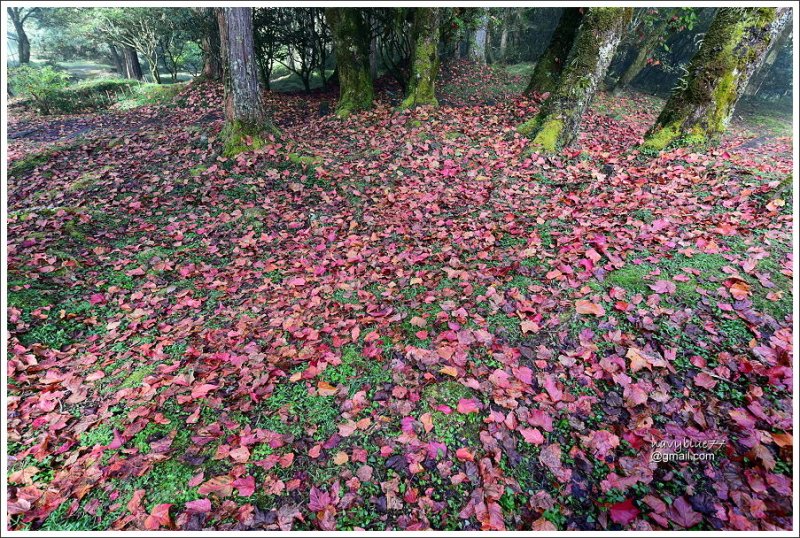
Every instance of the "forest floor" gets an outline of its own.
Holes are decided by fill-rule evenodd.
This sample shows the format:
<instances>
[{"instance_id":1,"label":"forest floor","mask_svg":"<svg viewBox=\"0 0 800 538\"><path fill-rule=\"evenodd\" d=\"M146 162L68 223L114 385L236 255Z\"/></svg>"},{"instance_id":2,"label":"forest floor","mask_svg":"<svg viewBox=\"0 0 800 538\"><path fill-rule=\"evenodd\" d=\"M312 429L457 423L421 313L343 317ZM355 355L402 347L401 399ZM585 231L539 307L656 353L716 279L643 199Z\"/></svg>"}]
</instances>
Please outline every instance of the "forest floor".
<instances>
[{"instance_id":1,"label":"forest floor","mask_svg":"<svg viewBox=\"0 0 800 538\"><path fill-rule=\"evenodd\" d=\"M765 125L737 123L718 148L642 154L636 148L662 101L641 95L597 96L577 144L556 158L529 156L513 128L536 111L540 101L519 96L524 80L500 70L455 64L442 76L440 108L399 113L397 88L381 87L377 107L344 121L317 113L335 94L269 94L283 138L272 145L228 160L218 157L222 91L216 84L190 85L170 105L42 119L14 112L10 121L8 196L8 397L9 510L13 529L87 530L176 528L181 529L789 529L792 516L792 271L791 136Z\"/></svg>"}]
</instances>

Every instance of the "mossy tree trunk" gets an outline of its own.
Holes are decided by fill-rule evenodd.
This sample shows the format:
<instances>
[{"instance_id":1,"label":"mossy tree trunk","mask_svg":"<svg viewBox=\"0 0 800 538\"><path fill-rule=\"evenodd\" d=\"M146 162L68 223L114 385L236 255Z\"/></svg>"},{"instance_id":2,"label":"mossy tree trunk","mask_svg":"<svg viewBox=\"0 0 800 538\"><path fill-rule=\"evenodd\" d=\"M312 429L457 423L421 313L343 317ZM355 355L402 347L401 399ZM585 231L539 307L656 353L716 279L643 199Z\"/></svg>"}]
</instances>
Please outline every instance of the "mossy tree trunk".
<instances>
[{"instance_id":1,"label":"mossy tree trunk","mask_svg":"<svg viewBox=\"0 0 800 538\"><path fill-rule=\"evenodd\" d=\"M654 125L646 136L644 148L660 150L679 140L688 145L707 143L725 130L738 100L747 86L750 78L763 61L771 43L775 40L788 20L791 12L790 8L720 8L706 34L700 49L691 60L686 78L668 100Z\"/></svg>"},{"instance_id":2,"label":"mossy tree trunk","mask_svg":"<svg viewBox=\"0 0 800 538\"><path fill-rule=\"evenodd\" d=\"M607 8L590 8L584 17L577 32L572 48L567 58L557 86L545 102L536 116L518 128L520 133L531 138L531 150L545 152L554 152L572 143L577 136L582 116L592 100L599 84L606 72L621 38L622 33L631 18L633 8Z\"/></svg>"},{"instance_id":3,"label":"mossy tree trunk","mask_svg":"<svg viewBox=\"0 0 800 538\"><path fill-rule=\"evenodd\" d=\"M438 102L435 95L435 83L438 73L440 61L438 51L440 36L441 13L439 8L416 8L414 13L413 36L413 47L411 73L405 99L401 105L405 108L430 105L437 106Z\"/></svg>"},{"instance_id":4,"label":"mossy tree trunk","mask_svg":"<svg viewBox=\"0 0 800 538\"><path fill-rule=\"evenodd\" d=\"M250 149L256 149L264 145L266 136L277 133L277 129L272 122L263 101L263 89L260 81L253 42L252 8L218 8L217 12L219 27L225 96L225 127L223 133L225 156L231 156Z\"/></svg>"},{"instance_id":5,"label":"mossy tree trunk","mask_svg":"<svg viewBox=\"0 0 800 538\"><path fill-rule=\"evenodd\" d=\"M626 89L647 64L648 60L661 40L673 14L676 9L670 9L658 19L648 31L636 53L632 63L626 68L614 86L613 92L616 96Z\"/></svg>"},{"instance_id":6,"label":"mossy tree trunk","mask_svg":"<svg viewBox=\"0 0 800 538\"><path fill-rule=\"evenodd\" d=\"M378 76L378 58L379 54L378 49L378 36L374 34L370 40L369 51L370 76L374 80L376 80Z\"/></svg>"},{"instance_id":7,"label":"mossy tree trunk","mask_svg":"<svg viewBox=\"0 0 800 538\"><path fill-rule=\"evenodd\" d=\"M525 91L526 95L535 92L552 92L557 86L559 78L565 65L565 61L570 52L579 26L583 17L583 12L581 8L565 8L548 46L537 62L528 85Z\"/></svg>"},{"instance_id":8,"label":"mossy tree trunk","mask_svg":"<svg viewBox=\"0 0 800 538\"><path fill-rule=\"evenodd\" d=\"M374 95L372 79L370 72L370 32L360 9L354 8L325 8L325 16L332 33L340 88L339 97L336 113L338 117L346 117L353 112L371 108Z\"/></svg>"},{"instance_id":9,"label":"mossy tree trunk","mask_svg":"<svg viewBox=\"0 0 800 538\"><path fill-rule=\"evenodd\" d=\"M792 28L791 24L787 22L778 37L770 44L769 49L764 60L759 67L755 70L744 92L744 96L755 96L767 78L774 64L792 33Z\"/></svg>"}]
</instances>

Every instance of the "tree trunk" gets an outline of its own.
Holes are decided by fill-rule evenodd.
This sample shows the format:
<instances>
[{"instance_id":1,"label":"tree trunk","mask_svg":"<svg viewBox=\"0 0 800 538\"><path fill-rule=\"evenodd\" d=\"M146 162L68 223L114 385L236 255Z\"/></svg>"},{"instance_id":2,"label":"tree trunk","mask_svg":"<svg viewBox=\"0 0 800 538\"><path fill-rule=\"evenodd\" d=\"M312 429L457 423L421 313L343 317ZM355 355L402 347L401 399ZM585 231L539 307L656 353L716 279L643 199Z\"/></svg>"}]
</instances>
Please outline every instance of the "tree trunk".
<instances>
[{"instance_id":1,"label":"tree trunk","mask_svg":"<svg viewBox=\"0 0 800 538\"><path fill-rule=\"evenodd\" d=\"M335 66L333 71L331 75L327 78L327 84L330 85L338 85L339 83L339 73L338 66Z\"/></svg>"},{"instance_id":2,"label":"tree trunk","mask_svg":"<svg viewBox=\"0 0 800 538\"><path fill-rule=\"evenodd\" d=\"M143 78L143 72L138 57L137 51L132 46L124 46L123 53L125 64L125 72L124 76L129 79L142 80Z\"/></svg>"},{"instance_id":3,"label":"tree trunk","mask_svg":"<svg viewBox=\"0 0 800 538\"><path fill-rule=\"evenodd\" d=\"M113 43L108 43L109 52L114 65L115 71L122 77L126 77L125 64L116 47Z\"/></svg>"},{"instance_id":4,"label":"tree trunk","mask_svg":"<svg viewBox=\"0 0 800 538\"><path fill-rule=\"evenodd\" d=\"M222 80L222 67L220 53L220 41L219 26L216 21L212 19L206 27L201 39L201 46L203 53L203 63L202 78L210 80ZM205 16L208 17L213 8L201 8Z\"/></svg>"},{"instance_id":5,"label":"tree trunk","mask_svg":"<svg viewBox=\"0 0 800 538\"><path fill-rule=\"evenodd\" d=\"M370 40L369 57L370 71L370 75L373 80L377 79L378 71L378 37L374 35Z\"/></svg>"},{"instance_id":6,"label":"tree trunk","mask_svg":"<svg viewBox=\"0 0 800 538\"><path fill-rule=\"evenodd\" d=\"M14 26L17 35L18 55L18 60L20 65L26 64L30 63L30 43L26 33L22 22L17 20L17 18L12 18L12 22Z\"/></svg>"},{"instance_id":7,"label":"tree trunk","mask_svg":"<svg viewBox=\"0 0 800 538\"><path fill-rule=\"evenodd\" d=\"M437 106L438 102L435 96L435 83L439 68L438 48L440 37L440 10L436 8L416 8L414 18L413 35L414 49L412 55L411 75L408 83L407 96L401 105L405 108L428 105Z\"/></svg>"},{"instance_id":8,"label":"tree trunk","mask_svg":"<svg viewBox=\"0 0 800 538\"><path fill-rule=\"evenodd\" d=\"M494 35L492 34L492 30L491 26L487 26L486 38L485 57L487 64L492 64L496 62L496 59L493 50L492 40L494 39Z\"/></svg>"},{"instance_id":9,"label":"tree trunk","mask_svg":"<svg viewBox=\"0 0 800 538\"><path fill-rule=\"evenodd\" d=\"M633 8L590 8L581 23L557 85L536 116L518 128L520 133L532 139L531 148L535 151L554 152L572 143L577 136L582 116L592 100L599 84L606 72L626 26L631 18Z\"/></svg>"},{"instance_id":10,"label":"tree trunk","mask_svg":"<svg viewBox=\"0 0 800 538\"><path fill-rule=\"evenodd\" d=\"M217 10L222 55L225 102L225 127L223 133L225 156L233 156L241 152L261 147L266 143L265 138L268 134L277 134L277 129L273 124L263 101L263 92L254 53L252 8L226 8Z\"/></svg>"},{"instance_id":11,"label":"tree trunk","mask_svg":"<svg viewBox=\"0 0 800 538\"><path fill-rule=\"evenodd\" d=\"M752 76L745 90L744 95L751 97L756 95L767 78L771 69L781 52L781 50L792 32L791 24L787 23L777 39L774 40L770 45L764 61L757 69Z\"/></svg>"},{"instance_id":12,"label":"tree trunk","mask_svg":"<svg viewBox=\"0 0 800 538\"><path fill-rule=\"evenodd\" d=\"M339 80L339 100L336 111L337 117L344 118L356 111L371 108L374 94L372 79L370 75L369 30L359 10L355 8L325 8L325 15L332 32Z\"/></svg>"},{"instance_id":13,"label":"tree trunk","mask_svg":"<svg viewBox=\"0 0 800 538\"><path fill-rule=\"evenodd\" d=\"M634 79L645 67L649 58L662 37L674 10L669 10L662 19L655 23L649 34L645 37L644 41L639 48L633 61L624 71L614 86L613 93L618 96L623 89L627 88Z\"/></svg>"},{"instance_id":14,"label":"tree trunk","mask_svg":"<svg viewBox=\"0 0 800 538\"><path fill-rule=\"evenodd\" d=\"M507 58L506 54L508 43L508 34L509 18L507 12L505 13L503 20L500 40L499 49L499 61L503 63L507 63Z\"/></svg>"},{"instance_id":15,"label":"tree trunk","mask_svg":"<svg viewBox=\"0 0 800 538\"><path fill-rule=\"evenodd\" d=\"M268 62L262 62L264 63L259 63L260 75L262 83L266 91L271 91L271 80L270 82L271 74L271 70L268 66Z\"/></svg>"},{"instance_id":16,"label":"tree trunk","mask_svg":"<svg viewBox=\"0 0 800 538\"><path fill-rule=\"evenodd\" d=\"M789 19L791 12L790 8L720 8L706 34L700 49L690 61L686 81L671 95L653 127L648 132L643 146L648 149L660 150L679 140L688 145L703 144L723 133L733 113L735 106L745 89L752 74L763 62L770 45L778 36Z\"/></svg>"},{"instance_id":17,"label":"tree trunk","mask_svg":"<svg viewBox=\"0 0 800 538\"><path fill-rule=\"evenodd\" d=\"M148 66L150 73L151 77L155 83L160 84L162 83L158 66L157 58L155 61L148 61Z\"/></svg>"},{"instance_id":18,"label":"tree trunk","mask_svg":"<svg viewBox=\"0 0 800 538\"><path fill-rule=\"evenodd\" d=\"M528 85L524 93L529 94L536 92L544 93L553 91L557 87L560 76L565 66L565 60L569 54L579 27L584 15L581 8L565 8L548 46L537 62Z\"/></svg>"},{"instance_id":19,"label":"tree trunk","mask_svg":"<svg viewBox=\"0 0 800 538\"><path fill-rule=\"evenodd\" d=\"M487 64L487 57L486 53L488 37L488 16L484 15L480 18L480 23L474 34L472 47L470 51L472 60L480 64Z\"/></svg>"}]
</instances>

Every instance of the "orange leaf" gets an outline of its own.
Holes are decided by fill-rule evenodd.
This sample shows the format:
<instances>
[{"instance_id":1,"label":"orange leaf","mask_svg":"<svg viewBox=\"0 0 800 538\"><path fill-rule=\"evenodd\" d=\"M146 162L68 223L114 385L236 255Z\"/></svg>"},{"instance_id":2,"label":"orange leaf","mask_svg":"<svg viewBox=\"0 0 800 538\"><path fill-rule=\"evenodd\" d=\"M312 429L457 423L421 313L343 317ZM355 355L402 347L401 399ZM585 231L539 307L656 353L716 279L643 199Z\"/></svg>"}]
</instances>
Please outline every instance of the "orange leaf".
<instances>
[{"instance_id":1,"label":"orange leaf","mask_svg":"<svg viewBox=\"0 0 800 538\"><path fill-rule=\"evenodd\" d=\"M321 396L331 396L337 393L337 388L333 386L329 383L321 380L318 384L318 391Z\"/></svg>"},{"instance_id":2,"label":"orange leaf","mask_svg":"<svg viewBox=\"0 0 800 538\"><path fill-rule=\"evenodd\" d=\"M151 513L146 519L144 523L145 530L156 530L163 526L171 526L171 519L169 515L169 510L172 504L165 503L163 504L156 505Z\"/></svg>"},{"instance_id":3,"label":"orange leaf","mask_svg":"<svg viewBox=\"0 0 800 538\"><path fill-rule=\"evenodd\" d=\"M420 420L422 423L426 432L430 432L433 428L433 424L432 417L430 413L425 413L420 416Z\"/></svg>"},{"instance_id":4,"label":"orange leaf","mask_svg":"<svg viewBox=\"0 0 800 538\"><path fill-rule=\"evenodd\" d=\"M577 313L582 314L592 314L598 316L602 316L606 313L604 309L601 305L585 300L577 300L576 303L576 309Z\"/></svg>"},{"instance_id":5,"label":"orange leaf","mask_svg":"<svg viewBox=\"0 0 800 538\"><path fill-rule=\"evenodd\" d=\"M731 295L738 301L746 299L750 294L750 286L744 282L738 281L731 285L730 290Z\"/></svg>"},{"instance_id":6,"label":"orange leaf","mask_svg":"<svg viewBox=\"0 0 800 538\"><path fill-rule=\"evenodd\" d=\"M444 366L440 371L441 374L448 375L452 377L458 377L458 373L456 368L452 366Z\"/></svg>"}]
</instances>

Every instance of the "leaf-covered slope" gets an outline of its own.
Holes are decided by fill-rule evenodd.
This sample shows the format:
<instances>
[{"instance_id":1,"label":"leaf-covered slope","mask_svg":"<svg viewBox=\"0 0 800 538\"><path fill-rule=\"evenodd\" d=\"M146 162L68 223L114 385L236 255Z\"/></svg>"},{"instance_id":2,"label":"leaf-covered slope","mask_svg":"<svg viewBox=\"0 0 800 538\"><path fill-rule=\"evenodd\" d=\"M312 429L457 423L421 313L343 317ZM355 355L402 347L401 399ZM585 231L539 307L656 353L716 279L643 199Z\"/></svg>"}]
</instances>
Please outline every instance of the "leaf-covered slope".
<instances>
[{"instance_id":1,"label":"leaf-covered slope","mask_svg":"<svg viewBox=\"0 0 800 538\"><path fill-rule=\"evenodd\" d=\"M60 120L65 136L11 140L9 191L9 508L14 529L419 529L788 528L791 520L791 238L791 141L735 130L717 150L640 155L635 148L659 107L641 96L596 100L576 148L553 160L529 155L513 127L535 112L539 101L515 96L525 80L459 64L443 74L441 108L399 112L396 89L381 88L376 109L342 120L316 114L326 96L269 95L284 140L232 160L219 159L220 90L211 84L189 88L171 105L106 116L80 116L82 135L69 139L71 117ZM658 462L651 458L654 441L723 441L713 460Z\"/></svg>"}]
</instances>

